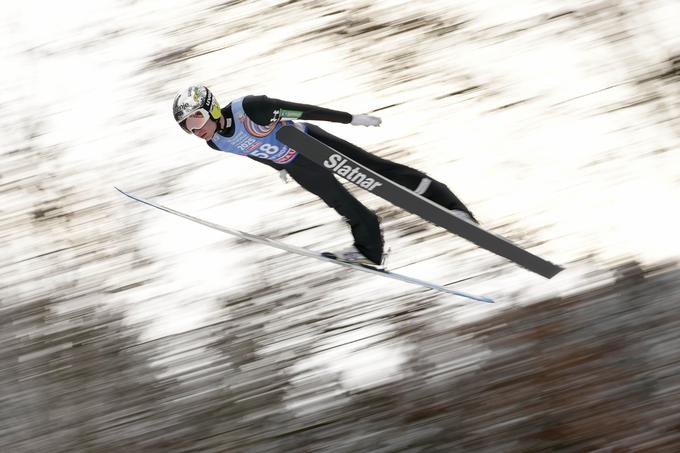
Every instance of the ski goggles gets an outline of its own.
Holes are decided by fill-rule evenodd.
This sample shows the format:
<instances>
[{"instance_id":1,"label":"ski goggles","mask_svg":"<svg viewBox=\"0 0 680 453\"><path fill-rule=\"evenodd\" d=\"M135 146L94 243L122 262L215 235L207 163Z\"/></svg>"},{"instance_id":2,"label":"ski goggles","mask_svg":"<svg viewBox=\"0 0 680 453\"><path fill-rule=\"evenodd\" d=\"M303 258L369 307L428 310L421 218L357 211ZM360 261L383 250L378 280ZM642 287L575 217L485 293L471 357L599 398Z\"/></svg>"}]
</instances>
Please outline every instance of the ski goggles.
<instances>
[{"instance_id":1,"label":"ski goggles","mask_svg":"<svg viewBox=\"0 0 680 453\"><path fill-rule=\"evenodd\" d=\"M180 122L179 124L182 128L186 132L190 134L195 130L202 128L206 124L210 117L208 111L204 109L199 109L193 113L188 117Z\"/></svg>"}]
</instances>

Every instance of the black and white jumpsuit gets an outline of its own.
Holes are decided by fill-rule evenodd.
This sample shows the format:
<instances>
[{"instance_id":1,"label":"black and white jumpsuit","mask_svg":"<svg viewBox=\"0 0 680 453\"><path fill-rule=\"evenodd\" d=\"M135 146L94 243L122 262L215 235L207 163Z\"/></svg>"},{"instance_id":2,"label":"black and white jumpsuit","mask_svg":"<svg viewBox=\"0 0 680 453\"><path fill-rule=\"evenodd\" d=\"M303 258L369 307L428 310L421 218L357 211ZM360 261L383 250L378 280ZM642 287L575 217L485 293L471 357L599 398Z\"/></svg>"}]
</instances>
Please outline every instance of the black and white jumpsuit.
<instances>
[{"instance_id":1,"label":"black and white jumpsuit","mask_svg":"<svg viewBox=\"0 0 680 453\"><path fill-rule=\"evenodd\" d=\"M342 216L350 226L356 248L365 256L375 263L381 263L384 244L378 216L362 204L337 180L332 172L316 164L299 153L290 163L282 164L252 156L248 157L278 170L286 170L292 179L309 192L315 194ZM353 160L395 182L416 192L447 209L454 209L466 212L474 219L468 208L442 183L429 177L421 171L376 156L351 143L329 133L317 126L307 123L307 133ZM352 114L310 105L296 103L260 96L245 96L242 101L242 107L249 119L259 125L265 126L284 118L351 123ZM225 118L232 118L231 104L221 110ZM216 132L227 137L234 132L234 124L229 128ZM208 145L215 149L220 149L209 140Z\"/></svg>"}]
</instances>

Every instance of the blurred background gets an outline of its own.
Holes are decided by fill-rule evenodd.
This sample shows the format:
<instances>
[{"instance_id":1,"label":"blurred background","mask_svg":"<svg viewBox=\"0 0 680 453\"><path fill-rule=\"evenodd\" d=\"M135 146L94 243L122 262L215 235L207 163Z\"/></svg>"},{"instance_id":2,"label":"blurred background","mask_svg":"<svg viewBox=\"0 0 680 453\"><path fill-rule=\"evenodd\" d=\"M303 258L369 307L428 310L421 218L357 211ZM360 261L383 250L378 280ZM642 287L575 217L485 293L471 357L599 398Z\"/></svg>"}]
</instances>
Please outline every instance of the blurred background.
<instances>
[{"instance_id":1,"label":"blurred background","mask_svg":"<svg viewBox=\"0 0 680 453\"><path fill-rule=\"evenodd\" d=\"M126 451L131 452L223 452L680 451L680 332L679 207L680 195L680 5L677 0L277 1L26 1L3 5L0 86L1 155L0 180L0 324L0 450L4 452ZM192 83L208 84L223 105L240 96L256 94L382 117L380 129L325 123L320 126L377 154L418 168L449 184L487 228L568 269L551 280L543 279L365 193L353 192L381 216L393 270L496 299L494 306L471 302L244 242L131 201L114 190L114 185L201 218L317 250L350 244L349 230L335 212L293 183L283 184L272 169L244 158L217 152L179 130L170 113L174 93Z\"/></svg>"}]
</instances>

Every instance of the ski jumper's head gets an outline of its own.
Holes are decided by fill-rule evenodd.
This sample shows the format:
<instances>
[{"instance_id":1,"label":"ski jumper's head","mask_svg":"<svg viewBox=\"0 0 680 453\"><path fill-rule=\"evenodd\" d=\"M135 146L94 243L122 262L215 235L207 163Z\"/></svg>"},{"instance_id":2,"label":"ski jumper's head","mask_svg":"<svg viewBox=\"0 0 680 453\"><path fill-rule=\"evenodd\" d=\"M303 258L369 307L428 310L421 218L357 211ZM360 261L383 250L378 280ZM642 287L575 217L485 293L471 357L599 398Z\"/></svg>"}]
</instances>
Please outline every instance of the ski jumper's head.
<instances>
[{"instance_id":1,"label":"ski jumper's head","mask_svg":"<svg viewBox=\"0 0 680 453\"><path fill-rule=\"evenodd\" d=\"M200 85L193 85L175 94L173 105L173 111L174 119L186 133L195 135L206 140L210 140L214 135L219 126L222 115L218 101L213 94L206 86Z\"/></svg>"}]
</instances>

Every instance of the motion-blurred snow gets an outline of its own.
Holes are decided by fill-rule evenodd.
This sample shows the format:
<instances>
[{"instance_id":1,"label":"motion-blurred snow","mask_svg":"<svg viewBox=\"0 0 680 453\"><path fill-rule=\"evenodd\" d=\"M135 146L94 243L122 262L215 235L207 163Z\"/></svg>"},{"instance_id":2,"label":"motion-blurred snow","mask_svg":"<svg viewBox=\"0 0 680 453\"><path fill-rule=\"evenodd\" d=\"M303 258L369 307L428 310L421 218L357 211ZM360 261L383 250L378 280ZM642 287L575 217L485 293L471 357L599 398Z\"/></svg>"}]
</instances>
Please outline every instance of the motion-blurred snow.
<instances>
[{"instance_id":1,"label":"motion-blurred snow","mask_svg":"<svg viewBox=\"0 0 680 453\"><path fill-rule=\"evenodd\" d=\"M416 382L406 371L416 354L438 356L432 376L456 376L489 360L489 346L477 339L460 345L470 355L436 355L437 341L416 344L398 313L421 308L426 327L478 324L552 297L577 297L620 282L622 264L635 262L645 270L678 261L680 220L674 213L680 199L680 37L680 7L676 0L606 1L570 0L474 1L251 1L41 2L31 0L4 5L0 81L0 125L3 129L0 222L4 262L0 272L0 307L13 315L3 339L10 354L28 349L29 361L71 352L77 343L42 344L72 335L96 338L98 315L108 320L106 351L116 350L116 329L131 329L120 348L144 348L153 358L143 380L181 376L197 385L187 395L205 394L249 381L248 357L290 363L291 388L267 387L290 409L320 396L299 390L299 384L326 378L322 402L342 393ZM495 307L419 291L413 286L353 273L227 237L124 199L114 185L199 217L318 250L345 245L352 239L338 215L293 183L283 184L274 171L249 160L213 151L175 126L169 110L175 91L195 81L209 85L223 104L246 94L261 94L358 113L373 112L384 119L381 129L324 123L320 126L375 153L418 168L443 181L470 206L485 226L568 269L549 282L452 236L363 192L356 195L381 215L394 269L497 299ZM30 388L46 384L25 368L12 370L6 379L26 379ZM197 379L191 369L238 370L219 380L207 371ZM232 340L215 340L210 333L226 325ZM26 401L20 398L7 412L25 411L32 427Z\"/></svg>"}]
</instances>

